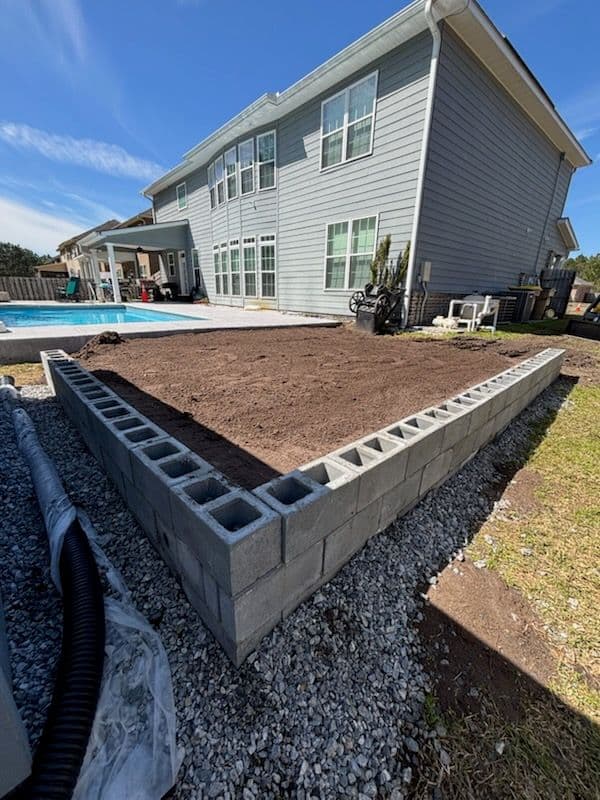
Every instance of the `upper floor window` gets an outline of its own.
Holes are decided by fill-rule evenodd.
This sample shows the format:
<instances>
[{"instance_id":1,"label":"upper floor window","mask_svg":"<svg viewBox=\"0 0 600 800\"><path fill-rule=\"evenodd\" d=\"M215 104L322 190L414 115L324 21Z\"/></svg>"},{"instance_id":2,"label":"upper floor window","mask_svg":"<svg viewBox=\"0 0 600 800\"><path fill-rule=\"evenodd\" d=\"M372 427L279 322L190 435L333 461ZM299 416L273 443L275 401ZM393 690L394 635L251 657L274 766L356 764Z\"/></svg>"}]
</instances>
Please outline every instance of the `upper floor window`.
<instances>
[{"instance_id":1,"label":"upper floor window","mask_svg":"<svg viewBox=\"0 0 600 800\"><path fill-rule=\"evenodd\" d=\"M271 131L257 137L258 184L258 190L273 188L275 184L276 141L275 132Z\"/></svg>"},{"instance_id":2,"label":"upper floor window","mask_svg":"<svg viewBox=\"0 0 600 800\"><path fill-rule=\"evenodd\" d=\"M254 140L250 139L240 144L238 148L239 154L239 162L241 189L242 195L254 192Z\"/></svg>"},{"instance_id":3,"label":"upper floor window","mask_svg":"<svg viewBox=\"0 0 600 800\"><path fill-rule=\"evenodd\" d=\"M219 205L223 203L225 199L224 184L224 167L223 156L220 156L215 162L215 172L217 195L217 200Z\"/></svg>"},{"instance_id":4,"label":"upper floor window","mask_svg":"<svg viewBox=\"0 0 600 800\"><path fill-rule=\"evenodd\" d=\"M210 206L212 210L216 205L216 196L215 173L215 167L214 163L211 163L208 168L208 173L207 177L209 190L210 202Z\"/></svg>"},{"instance_id":5,"label":"upper floor window","mask_svg":"<svg viewBox=\"0 0 600 800\"><path fill-rule=\"evenodd\" d=\"M224 157L225 163L225 168L227 187L227 200L234 199L237 195L237 148L234 146L226 152Z\"/></svg>"},{"instance_id":6,"label":"upper floor window","mask_svg":"<svg viewBox=\"0 0 600 800\"><path fill-rule=\"evenodd\" d=\"M184 210L187 206L187 196L186 183L184 182L176 186L177 206L179 210Z\"/></svg>"},{"instance_id":7,"label":"upper floor window","mask_svg":"<svg viewBox=\"0 0 600 800\"><path fill-rule=\"evenodd\" d=\"M321 112L321 168L323 169L370 154L372 150L378 73L375 72L322 103Z\"/></svg>"}]
</instances>

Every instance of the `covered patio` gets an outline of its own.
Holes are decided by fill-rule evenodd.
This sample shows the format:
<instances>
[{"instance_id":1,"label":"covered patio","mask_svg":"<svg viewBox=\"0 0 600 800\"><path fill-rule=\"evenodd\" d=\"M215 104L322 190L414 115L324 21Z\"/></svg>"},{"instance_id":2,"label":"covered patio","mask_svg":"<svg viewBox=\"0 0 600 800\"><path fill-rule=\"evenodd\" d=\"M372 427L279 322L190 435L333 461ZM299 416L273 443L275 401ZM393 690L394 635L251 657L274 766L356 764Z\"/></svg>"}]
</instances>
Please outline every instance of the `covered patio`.
<instances>
[{"instance_id":1,"label":"covered patio","mask_svg":"<svg viewBox=\"0 0 600 800\"><path fill-rule=\"evenodd\" d=\"M180 294L188 294L192 288L187 263L187 254L190 244L189 224L187 220L181 220L105 231L99 234L93 234L81 240L82 251L89 256L82 270L82 277L92 282L95 287L98 300L104 301L103 282L100 266L102 262L107 263L113 292L113 301L119 304L122 300L117 264L133 262L136 279L150 279L152 275L149 266L154 260L158 262L158 271L163 282L173 282L178 284ZM140 265L141 254L148 254L148 275L141 275L144 270ZM156 260L150 257L156 253Z\"/></svg>"}]
</instances>

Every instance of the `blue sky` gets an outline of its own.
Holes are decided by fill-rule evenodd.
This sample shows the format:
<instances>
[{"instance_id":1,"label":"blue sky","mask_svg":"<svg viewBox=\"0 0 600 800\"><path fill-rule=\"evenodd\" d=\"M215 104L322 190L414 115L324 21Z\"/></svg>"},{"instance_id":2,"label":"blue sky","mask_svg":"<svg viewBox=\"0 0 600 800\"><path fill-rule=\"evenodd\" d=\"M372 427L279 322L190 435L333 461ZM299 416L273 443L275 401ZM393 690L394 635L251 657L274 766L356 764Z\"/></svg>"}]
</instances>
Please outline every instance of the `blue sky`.
<instances>
[{"instance_id":1,"label":"blue sky","mask_svg":"<svg viewBox=\"0 0 600 800\"><path fill-rule=\"evenodd\" d=\"M187 0L0 0L0 180L0 240L16 241L35 250L52 252L58 241L113 216L122 219L149 205L138 193L156 175L179 161L183 153L264 92L281 90L406 4L399 0L305 0L301 3ZM600 70L597 59L600 28L600 8L591 0L487 0L483 8L518 49L595 161L600 159ZM585 253L600 251L600 164L595 164L575 174L567 206Z\"/></svg>"}]
</instances>

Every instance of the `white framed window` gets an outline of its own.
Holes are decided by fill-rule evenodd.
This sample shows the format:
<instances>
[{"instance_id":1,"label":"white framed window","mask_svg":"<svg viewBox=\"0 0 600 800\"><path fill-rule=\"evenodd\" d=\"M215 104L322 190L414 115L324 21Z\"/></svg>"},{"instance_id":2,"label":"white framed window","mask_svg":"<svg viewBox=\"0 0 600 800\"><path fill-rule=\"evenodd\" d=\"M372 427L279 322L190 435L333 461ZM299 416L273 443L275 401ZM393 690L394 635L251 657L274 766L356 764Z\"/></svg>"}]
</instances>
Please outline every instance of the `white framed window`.
<instances>
[{"instance_id":1,"label":"white framed window","mask_svg":"<svg viewBox=\"0 0 600 800\"><path fill-rule=\"evenodd\" d=\"M213 247L213 260L215 283L215 291L217 295L221 295L222 293L220 259L219 245L215 244Z\"/></svg>"},{"instance_id":2,"label":"white framed window","mask_svg":"<svg viewBox=\"0 0 600 800\"><path fill-rule=\"evenodd\" d=\"M172 252L168 252L167 255L168 274L171 277L175 276L175 254Z\"/></svg>"},{"instance_id":3,"label":"white framed window","mask_svg":"<svg viewBox=\"0 0 600 800\"><path fill-rule=\"evenodd\" d=\"M186 183L184 182L176 186L176 193L178 211L187 208L187 194Z\"/></svg>"},{"instance_id":4,"label":"white framed window","mask_svg":"<svg viewBox=\"0 0 600 800\"><path fill-rule=\"evenodd\" d=\"M228 257L228 253L227 242L220 244L220 246L221 281L223 295L229 295L229 280Z\"/></svg>"},{"instance_id":5,"label":"white framed window","mask_svg":"<svg viewBox=\"0 0 600 800\"><path fill-rule=\"evenodd\" d=\"M231 276L231 292L232 296L241 296L241 290L240 256L239 239L232 239L229 243L229 261Z\"/></svg>"},{"instance_id":6,"label":"white framed window","mask_svg":"<svg viewBox=\"0 0 600 800\"><path fill-rule=\"evenodd\" d=\"M244 295L247 297L256 297L257 293L256 272L257 272L256 251L256 238L254 237L245 237L242 244L244 283Z\"/></svg>"},{"instance_id":7,"label":"white framed window","mask_svg":"<svg viewBox=\"0 0 600 800\"><path fill-rule=\"evenodd\" d=\"M261 235L259 239L260 288L260 296L264 298L275 298L276 294L276 238L274 234L268 235Z\"/></svg>"},{"instance_id":8,"label":"white framed window","mask_svg":"<svg viewBox=\"0 0 600 800\"><path fill-rule=\"evenodd\" d=\"M237 149L235 146L226 151L224 156L227 194L227 199L230 200L236 198L238 193L237 178Z\"/></svg>"},{"instance_id":9,"label":"white framed window","mask_svg":"<svg viewBox=\"0 0 600 800\"><path fill-rule=\"evenodd\" d=\"M241 195L249 194L254 192L254 140L250 139L239 144L238 151L239 151L240 189Z\"/></svg>"},{"instance_id":10,"label":"white framed window","mask_svg":"<svg viewBox=\"0 0 600 800\"><path fill-rule=\"evenodd\" d=\"M215 173L217 201L220 206L225 200L224 177L224 165L223 156L220 156L215 162Z\"/></svg>"},{"instance_id":11,"label":"white framed window","mask_svg":"<svg viewBox=\"0 0 600 800\"><path fill-rule=\"evenodd\" d=\"M274 188L276 184L276 135L275 130L256 136L257 148L258 178L258 191Z\"/></svg>"},{"instance_id":12,"label":"white framed window","mask_svg":"<svg viewBox=\"0 0 600 800\"><path fill-rule=\"evenodd\" d=\"M373 216L327 224L326 238L325 278L324 282L326 290L352 290L362 288L370 279L370 266L374 257L377 238L378 216Z\"/></svg>"},{"instance_id":13,"label":"white framed window","mask_svg":"<svg viewBox=\"0 0 600 800\"><path fill-rule=\"evenodd\" d=\"M192 263L194 282L194 286L200 288L202 284L201 272L199 258L199 254L197 249L192 249Z\"/></svg>"},{"instance_id":14,"label":"white framed window","mask_svg":"<svg viewBox=\"0 0 600 800\"><path fill-rule=\"evenodd\" d=\"M341 91L321 103L321 153L320 166L322 170L372 153L378 77L377 71Z\"/></svg>"},{"instance_id":15,"label":"white framed window","mask_svg":"<svg viewBox=\"0 0 600 800\"><path fill-rule=\"evenodd\" d=\"M215 170L215 164L211 163L208 167L207 174L207 179L209 191L210 205L211 209L215 208L216 204L216 193Z\"/></svg>"}]
</instances>

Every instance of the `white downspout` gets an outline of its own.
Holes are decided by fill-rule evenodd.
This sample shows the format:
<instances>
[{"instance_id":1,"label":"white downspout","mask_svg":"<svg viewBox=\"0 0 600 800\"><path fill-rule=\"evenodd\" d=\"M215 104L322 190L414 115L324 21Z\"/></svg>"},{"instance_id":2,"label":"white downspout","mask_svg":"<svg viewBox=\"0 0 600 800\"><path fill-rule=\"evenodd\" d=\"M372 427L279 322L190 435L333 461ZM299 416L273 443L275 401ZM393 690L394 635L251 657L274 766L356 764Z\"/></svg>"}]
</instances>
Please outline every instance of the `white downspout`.
<instances>
[{"instance_id":1,"label":"white downspout","mask_svg":"<svg viewBox=\"0 0 600 800\"><path fill-rule=\"evenodd\" d=\"M415 277L417 241L424 189L424 182L433 112L435 89L441 44L441 35L437 24L433 16L432 11L435 0L426 0L424 14L433 39L424 123L422 145L419 164L413 221L410 242L410 250L406 278L404 304L403 327L408 326L408 319L412 289Z\"/></svg>"}]
</instances>

